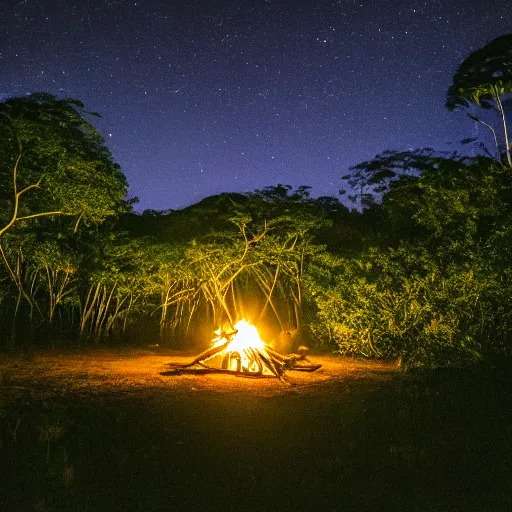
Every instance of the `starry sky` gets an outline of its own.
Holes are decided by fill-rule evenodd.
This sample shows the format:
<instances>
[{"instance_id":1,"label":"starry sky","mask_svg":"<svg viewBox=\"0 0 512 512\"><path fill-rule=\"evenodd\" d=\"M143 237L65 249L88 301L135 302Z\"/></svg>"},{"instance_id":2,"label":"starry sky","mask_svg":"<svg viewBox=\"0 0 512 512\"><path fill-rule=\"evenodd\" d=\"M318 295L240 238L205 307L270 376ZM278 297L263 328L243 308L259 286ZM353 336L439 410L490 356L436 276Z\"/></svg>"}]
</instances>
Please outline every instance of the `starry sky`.
<instances>
[{"instance_id":1,"label":"starry sky","mask_svg":"<svg viewBox=\"0 0 512 512\"><path fill-rule=\"evenodd\" d=\"M95 122L130 183L130 196L140 197L136 210L182 208L216 193L235 191L248 191L280 183L312 186L312 194L336 196L349 167L388 149L411 149L428 146L443 150L463 150L457 141L483 133L461 113L451 113L444 108L445 93L459 64L472 52L498 36L511 32L510 15L512 0L137 0L0 0L0 99L42 91L83 100L88 109L99 112L103 118Z\"/></svg>"}]
</instances>

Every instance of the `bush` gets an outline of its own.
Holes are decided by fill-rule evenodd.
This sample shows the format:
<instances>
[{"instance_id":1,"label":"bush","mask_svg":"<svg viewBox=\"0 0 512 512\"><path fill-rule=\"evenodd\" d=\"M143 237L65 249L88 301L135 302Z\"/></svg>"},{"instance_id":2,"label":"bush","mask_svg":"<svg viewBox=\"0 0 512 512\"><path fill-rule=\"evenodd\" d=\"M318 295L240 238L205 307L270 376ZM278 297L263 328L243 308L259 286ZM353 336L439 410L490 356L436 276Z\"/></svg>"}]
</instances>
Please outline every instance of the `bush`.
<instances>
[{"instance_id":1,"label":"bush","mask_svg":"<svg viewBox=\"0 0 512 512\"><path fill-rule=\"evenodd\" d=\"M315 336L335 343L340 354L370 357L398 358L401 368L450 366L466 364L480 360L492 347L485 345L493 288L470 268L453 268L444 273L430 261L424 259L422 272L415 271L410 274L409 257L403 258L404 248L400 251L376 252L370 253L365 261L346 261L343 270L329 288L313 297L317 310L316 320L311 324ZM416 258L418 269L422 258Z\"/></svg>"}]
</instances>

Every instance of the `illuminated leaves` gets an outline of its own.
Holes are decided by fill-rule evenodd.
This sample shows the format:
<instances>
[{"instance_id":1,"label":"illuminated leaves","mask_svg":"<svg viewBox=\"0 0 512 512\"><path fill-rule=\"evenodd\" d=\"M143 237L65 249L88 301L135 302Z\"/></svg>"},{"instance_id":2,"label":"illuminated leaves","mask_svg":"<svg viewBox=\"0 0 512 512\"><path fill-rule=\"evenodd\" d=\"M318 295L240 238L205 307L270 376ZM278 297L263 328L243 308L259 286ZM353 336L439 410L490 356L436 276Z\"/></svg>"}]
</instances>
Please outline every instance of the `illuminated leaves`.
<instances>
[{"instance_id":1,"label":"illuminated leaves","mask_svg":"<svg viewBox=\"0 0 512 512\"><path fill-rule=\"evenodd\" d=\"M81 101L70 99L58 100L50 94L38 93L20 98L11 98L0 104L0 120L4 137L0 141L0 175L3 185L0 197L7 211L13 209L14 190L20 190L26 187L35 187L19 201L18 217L24 217L59 212L92 223L100 222L117 211L127 190L126 179L114 162L100 135L83 117L92 114L85 111ZM16 139L21 145L20 163L14 184L12 177L13 161L17 154Z\"/></svg>"}]
</instances>

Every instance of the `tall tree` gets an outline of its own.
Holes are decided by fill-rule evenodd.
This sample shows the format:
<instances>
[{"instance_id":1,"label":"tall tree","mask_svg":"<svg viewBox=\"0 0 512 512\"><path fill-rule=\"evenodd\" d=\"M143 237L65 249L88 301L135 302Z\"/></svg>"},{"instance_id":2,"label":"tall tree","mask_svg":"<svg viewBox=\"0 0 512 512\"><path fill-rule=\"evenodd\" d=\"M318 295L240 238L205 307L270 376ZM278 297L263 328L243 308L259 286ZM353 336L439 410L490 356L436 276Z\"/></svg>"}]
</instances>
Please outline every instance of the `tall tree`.
<instances>
[{"instance_id":1,"label":"tall tree","mask_svg":"<svg viewBox=\"0 0 512 512\"><path fill-rule=\"evenodd\" d=\"M50 94L36 93L25 97L8 99L0 105L0 237L17 222L31 218L54 215L70 215L81 221L99 222L117 211L127 191L126 179L113 159L101 136L84 117L88 115L98 115L86 111L80 101L72 99L59 100Z\"/></svg>"},{"instance_id":2,"label":"tall tree","mask_svg":"<svg viewBox=\"0 0 512 512\"><path fill-rule=\"evenodd\" d=\"M36 93L28 96L8 99L0 104L0 253L7 271L21 291L23 286L9 262L9 250L5 249L10 234L17 235L29 229L41 228L45 219L70 217L66 228L78 230L80 223L97 224L120 210L127 191L127 182L119 167L114 161L100 134L85 118L92 113L86 111L80 101L72 99L57 99L50 94ZM10 252L12 257L16 254L19 237L14 236ZM62 229L61 222L53 228Z\"/></svg>"},{"instance_id":3,"label":"tall tree","mask_svg":"<svg viewBox=\"0 0 512 512\"><path fill-rule=\"evenodd\" d=\"M500 119L505 153L505 159L508 166L512 168L512 158L510 152L511 141L509 137L503 100L504 96L512 92L512 33L497 38L469 55L462 63L453 78L453 82L447 93L447 100L445 105L450 111L460 107L465 108L475 105L487 110L491 109L498 113ZM492 131L498 153L497 158L501 161L501 156L496 132L491 124L487 123L471 113L470 118L484 125Z\"/></svg>"}]
</instances>

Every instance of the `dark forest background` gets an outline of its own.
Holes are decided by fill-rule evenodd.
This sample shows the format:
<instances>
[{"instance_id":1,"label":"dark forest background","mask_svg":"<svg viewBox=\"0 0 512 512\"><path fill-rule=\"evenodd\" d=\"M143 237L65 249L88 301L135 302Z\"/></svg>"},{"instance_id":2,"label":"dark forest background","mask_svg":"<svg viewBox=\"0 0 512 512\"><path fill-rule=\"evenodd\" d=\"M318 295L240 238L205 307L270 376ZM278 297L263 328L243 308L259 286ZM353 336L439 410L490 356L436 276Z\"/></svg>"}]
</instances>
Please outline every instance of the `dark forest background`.
<instances>
[{"instance_id":1,"label":"dark forest background","mask_svg":"<svg viewBox=\"0 0 512 512\"><path fill-rule=\"evenodd\" d=\"M470 119L488 129L492 145L466 138L466 153L443 153L427 147L411 151L387 151L354 167L342 179L348 192L343 203L335 197L312 197L308 186L273 185L248 193L229 193L212 196L181 210L135 212L127 195L127 181L91 121L94 116L80 101L39 93L0 103L0 330L3 347L67 344L157 344L179 348L208 344L215 329L244 318L256 324L267 342L277 338L282 331L298 331L298 338L319 349L332 350L348 355L399 359L403 368L448 366L498 360L511 354L512 299L512 167L507 118L512 90L512 35L506 35L469 55L459 68L447 93L446 108L465 111Z\"/></svg>"}]
</instances>

